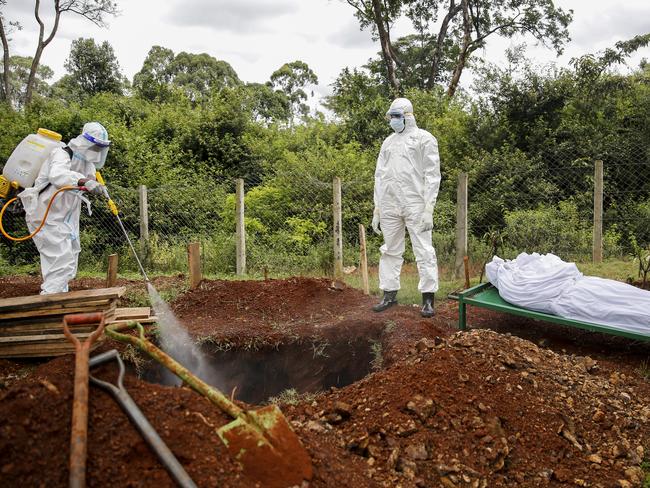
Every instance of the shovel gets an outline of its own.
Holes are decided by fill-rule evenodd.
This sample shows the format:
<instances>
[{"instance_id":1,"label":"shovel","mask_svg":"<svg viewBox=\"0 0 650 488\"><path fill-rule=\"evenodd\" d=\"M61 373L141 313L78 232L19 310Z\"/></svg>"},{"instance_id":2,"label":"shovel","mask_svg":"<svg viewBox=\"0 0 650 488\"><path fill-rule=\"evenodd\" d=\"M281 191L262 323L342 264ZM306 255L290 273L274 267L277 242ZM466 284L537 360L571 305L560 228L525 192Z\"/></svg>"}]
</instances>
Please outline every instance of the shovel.
<instances>
[{"instance_id":1,"label":"shovel","mask_svg":"<svg viewBox=\"0 0 650 488\"><path fill-rule=\"evenodd\" d=\"M184 469L172 452L160 437L131 397L124 386L123 381L125 370L124 364L117 351L115 349L91 357L89 364L90 369L116 359L119 367L119 373L116 385L96 378L90 375L90 381L110 393L125 412L150 447L155 453L176 483L183 488L196 488L196 485Z\"/></svg>"},{"instance_id":2,"label":"shovel","mask_svg":"<svg viewBox=\"0 0 650 488\"><path fill-rule=\"evenodd\" d=\"M207 384L146 339L142 325L135 322L129 322L125 324L114 324L106 328L106 335L113 339L130 344L141 350L170 370L193 389L205 397L235 420L217 429L217 433L231 454L243 467L245 472L252 478L262 482L265 487L278 488L302 484L303 480L309 480L313 477L311 459L279 408L275 404L252 410L244 410L231 401L218 390ZM121 333L138 327L139 337Z\"/></svg>"},{"instance_id":3,"label":"shovel","mask_svg":"<svg viewBox=\"0 0 650 488\"><path fill-rule=\"evenodd\" d=\"M89 357L90 347L101 334L104 329L104 312L77 314L63 316L63 330L65 335L75 348L75 368L74 391L70 448L69 477L69 488L84 488L86 483L87 438L88 424L88 391L89 369ZM96 324L100 325L88 337L84 342L80 342L70 331L69 326L78 325Z\"/></svg>"}]
</instances>

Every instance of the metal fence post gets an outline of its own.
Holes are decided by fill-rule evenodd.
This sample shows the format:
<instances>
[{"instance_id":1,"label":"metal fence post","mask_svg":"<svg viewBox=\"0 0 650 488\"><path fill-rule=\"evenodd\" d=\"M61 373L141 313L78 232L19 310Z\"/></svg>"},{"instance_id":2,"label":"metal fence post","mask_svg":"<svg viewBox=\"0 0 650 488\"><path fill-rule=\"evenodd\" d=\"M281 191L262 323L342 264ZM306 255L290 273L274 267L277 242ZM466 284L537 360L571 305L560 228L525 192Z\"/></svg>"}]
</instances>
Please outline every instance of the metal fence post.
<instances>
[{"instance_id":1,"label":"metal fence post","mask_svg":"<svg viewBox=\"0 0 650 488\"><path fill-rule=\"evenodd\" d=\"M462 276L464 265L464 258L468 252L468 174L463 172L458 175L456 214L456 251L454 273L454 277L458 278Z\"/></svg>"},{"instance_id":2,"label":"metal fence post","mask_svg":"<svg viewBox=\"0 0 650 488\"><path fill-rule=\"evenodd\" d=\"M596 160L595 163L594 186L594 209L593 232L593 244L592 251L593 263L602 263L603 257L603 203L604 177L603 160Z\"/></svg>"},{"instance_id":3,"label":"metal fence post","mask_svg":"<svg viewBox=\"0 0 650 488\"><path fill-rule=\"evenodd\" d=\"M244 180L240 178L241 179L237 179L236 188L236 275L241 276L246 274L246 253L245 230L244 187Z\"/></svg>"},{"instance_id":4,"label":"metal fence post","mask_svg":"<svg viewBox=\"0 0 650 488\"><path fill-rule=\"evenodd\" d=\"M140 240L141 254L142 258L146 260L148 256L149 242L148 204L147 186L143 185L139 185L139 203L140 225Z\"/></svg>"},{"instance_id":5,"label":"metal fence post","mask_svg":"<svg viewBox=\"0 0 650 488\"><path fill-rule=\"evenodd\" d=\"M341 181L339 177L333 177L333 241L334 263L334 278L340 278L343 274L343 265L342 222L342 202Z\"/></svg>"}]
</instances>

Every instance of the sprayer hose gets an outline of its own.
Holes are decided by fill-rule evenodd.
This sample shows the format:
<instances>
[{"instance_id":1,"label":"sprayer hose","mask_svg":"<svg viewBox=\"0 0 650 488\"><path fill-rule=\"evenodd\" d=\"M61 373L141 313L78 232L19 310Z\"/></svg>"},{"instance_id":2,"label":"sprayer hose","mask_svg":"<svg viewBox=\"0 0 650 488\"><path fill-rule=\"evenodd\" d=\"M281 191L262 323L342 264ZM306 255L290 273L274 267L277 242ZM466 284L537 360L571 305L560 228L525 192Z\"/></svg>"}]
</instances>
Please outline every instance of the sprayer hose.
<instances>
[{"instance_id":1,"label":"sprayer hose","mask_svg":"<svg viewBox=\"0 0 650 488\"><path fill-rule=\"evenodd\" d=\"M54 200L59 194L65 191L78 190L82 187L74 186L64 186L55 192L51 197L42 220L37 229L29 235L22 237L15 237L8 234L3 227L2 222L5 212L10 204L19 198L15 197L7 201L0 212L0 231L5 238L17 242L21 242L30 239L40 232L45 223Z\"/></svg>"}]
</instances>

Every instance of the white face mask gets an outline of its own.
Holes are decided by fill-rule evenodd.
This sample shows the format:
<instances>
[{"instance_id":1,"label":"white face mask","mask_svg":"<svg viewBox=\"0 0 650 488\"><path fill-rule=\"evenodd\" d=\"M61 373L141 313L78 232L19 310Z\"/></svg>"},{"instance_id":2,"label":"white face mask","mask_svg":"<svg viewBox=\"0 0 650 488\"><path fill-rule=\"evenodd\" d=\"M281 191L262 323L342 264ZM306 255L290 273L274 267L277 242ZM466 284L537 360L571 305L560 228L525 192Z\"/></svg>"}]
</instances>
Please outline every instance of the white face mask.
<instances>
[{"instance_id":1,"label":"white face mask","mask_svg":"<svg viewBox=\"0 0 650 488\"><path fill-rule=\"evenodd\" d=\"M390 125L394 131L398 133L403 131L405 127L405 122L404 118L391 118L390 121Z\"/></svg>"}]
</instances>

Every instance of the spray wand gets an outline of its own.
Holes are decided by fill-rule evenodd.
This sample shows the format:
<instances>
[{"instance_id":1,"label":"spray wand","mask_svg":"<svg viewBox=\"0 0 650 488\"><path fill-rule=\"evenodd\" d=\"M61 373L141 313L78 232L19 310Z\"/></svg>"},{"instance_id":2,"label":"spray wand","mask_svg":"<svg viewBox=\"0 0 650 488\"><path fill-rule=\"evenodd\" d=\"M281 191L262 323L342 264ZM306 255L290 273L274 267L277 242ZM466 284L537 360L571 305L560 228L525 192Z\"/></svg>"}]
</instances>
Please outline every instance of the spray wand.
<instances>
[{"instance_id":1,"label":"spray wand","mask_svg":"<svg viewBox=\"0 0 650 488\"><path fill-rule=\"evenodd\" d=\"M106 196L108 200L108 205L109 209L113 214L116 218L123 233L129 245L137 263L139 267L141 273L146 283L151 283L147 275L139 258L131 240L126 230L120 217L118 208L114 201L110 197L107 190L106 192ZM105 181L98 170L96 173L96 181L106 188Z\"/></svg>"}]
</instances>

